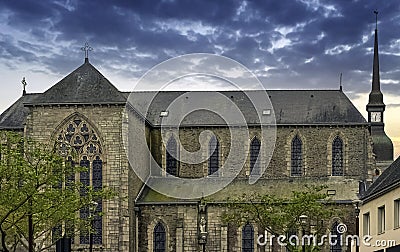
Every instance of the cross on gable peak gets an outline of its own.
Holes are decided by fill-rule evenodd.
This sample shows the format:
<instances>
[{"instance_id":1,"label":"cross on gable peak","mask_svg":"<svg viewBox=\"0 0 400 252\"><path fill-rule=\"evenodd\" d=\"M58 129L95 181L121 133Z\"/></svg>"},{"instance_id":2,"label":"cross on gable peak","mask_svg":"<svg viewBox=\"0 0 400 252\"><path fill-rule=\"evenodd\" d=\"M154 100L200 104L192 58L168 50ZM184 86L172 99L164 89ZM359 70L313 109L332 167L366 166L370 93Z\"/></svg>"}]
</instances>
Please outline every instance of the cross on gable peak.
<instances>
[{"instance_id":1,"label":"cross on gable peak","mask_svg":"<svg viewBox=\"0 0 400 252\"><path fill-rule=\"evenodd\" d=\"M93 48L89 46L88 42L86 42L84 46L84 47L81 48L81 50L85 52L85 63L89 61L88 58L89 51L92 51L93 49Z\"/></svg>"}]
</instances>

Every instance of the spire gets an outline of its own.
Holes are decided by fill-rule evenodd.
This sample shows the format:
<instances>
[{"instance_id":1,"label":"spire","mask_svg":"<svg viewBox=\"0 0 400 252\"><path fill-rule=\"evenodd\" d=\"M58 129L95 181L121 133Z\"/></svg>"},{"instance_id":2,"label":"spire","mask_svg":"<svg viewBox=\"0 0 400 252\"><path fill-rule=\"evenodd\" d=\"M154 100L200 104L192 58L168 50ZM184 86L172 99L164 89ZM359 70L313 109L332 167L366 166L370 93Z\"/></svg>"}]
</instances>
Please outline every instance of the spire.
<instances>
[{"instance_id":1,"label":"spire","mask_svg":"<svg viewBox=\"0 0 400 252\"><path fill-rule=\"evenodd\" d=\"M380 83L379 66L379 62L378 43L378 38L377 25L377 21L378 11L375 10L374 13L376 16L376 26L375 30L374 49L373 70L372 85L372 91L379 91L380 93Z\"/></svg>"},{"instance_id":2,"label":"spire","mask_svg":"<svg viewBox=\"0 0 400 252\"><path fill-rule=\"evenodd\" d=\"M84 46L84 47L81 48L81 50L85 52L85 63L88 63L89 61L88 57L89 51L92 51L93 49L93 48L89 46L88 42L86 42Z\"/></svg>"},{"instance_id":3,"label":"spire","mask_svg":"<svg viewBox=\"0 0 400 252\"><path fill-rule=\"evenodd\" d=\"M372 89L369 95L369 105L382 105L384 106L383 100L383 96L381 92L380 83L379 62L378 41L378 31L377 27L378 21L378 11L376 10L375 9L374 13L376 17L375 19L376 23L374 39L374 53L373 64L372 85Z\"/></svg>"}]
</instances>

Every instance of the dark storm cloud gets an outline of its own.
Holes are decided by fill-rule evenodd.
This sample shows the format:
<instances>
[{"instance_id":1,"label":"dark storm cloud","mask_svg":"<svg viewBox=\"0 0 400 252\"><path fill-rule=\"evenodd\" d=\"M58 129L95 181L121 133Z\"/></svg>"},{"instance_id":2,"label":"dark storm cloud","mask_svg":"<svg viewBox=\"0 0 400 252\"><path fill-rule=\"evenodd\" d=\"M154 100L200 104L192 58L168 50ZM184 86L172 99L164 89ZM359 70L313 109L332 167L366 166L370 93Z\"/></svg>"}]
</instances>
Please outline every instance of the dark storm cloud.
<instances>
[{"instance_id":1,"label":"dark storm cloud","mask_svg":"<svg viewBox=\"0 0 400 252\"><path fill-rule=\"evenodd\" d=\"M13 35L3 31L0 41L2 59L18 58L22 60L38 61L50 72L65 74L73 69L82 61L80 48L85 41L89 41L94 49L91 60L97 66L118 71L121 75L138 77L151 67L168 58L186 53L205 52L222 54L240 62L261 76L262 80L268 88L338 88L338 76L342 71L346 91L367 92L370 88L370 75L372 67L372 55L374 20L373 10L379 8L379 36L380 42L382 78L400 80L400 72L395 71L399 64L399 53L400 35L397 31L400 22L398 1L375 1L365 0L341 1L271 0L267 1L199 0L168 0L158 1L140 0L108 1L104 0L90 1L51 1L47 1L0 1L0 15L7 26L24 34L17 38L12 39ZM387 85L387 90L393 94L397 93L399 83Z\"/></svg>"}]
</instances>

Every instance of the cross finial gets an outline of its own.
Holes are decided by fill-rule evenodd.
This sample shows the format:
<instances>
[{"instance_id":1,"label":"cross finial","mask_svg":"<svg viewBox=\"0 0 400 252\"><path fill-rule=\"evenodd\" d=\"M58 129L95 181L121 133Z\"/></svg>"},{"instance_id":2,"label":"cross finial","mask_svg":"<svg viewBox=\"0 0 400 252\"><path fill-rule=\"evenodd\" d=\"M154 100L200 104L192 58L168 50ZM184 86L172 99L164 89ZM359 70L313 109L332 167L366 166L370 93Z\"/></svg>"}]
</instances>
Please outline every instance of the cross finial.
<instances>
[{"instance_id":1,"label":"cross finial","mask_svg":"<svg viewBox=\"0 0 400 252\"><path fill-rule=\"evenodd\" d=\"M89 51L92 51L93 49L93 48L89 46L88 42L86 42L84 46L84 47L81 48L81 50L85 52L85 62L88 62L88 57Z\"/></svg>"},{"instance_id":2,"label":"cross finial","mask_svg":"<svg viewBox=\"0 0 400 252\"><path fill-rule=\"evenodd\" d=\"M376 15L376 28L377 30L378 16L378 11L376 10L374 10L374 14Z\"/></svg>"},{"instance_id":3,"label":"cross finial","mask_svg":"<svg viewBox=\"0 0 400 252\"><path fill-rule=\"evenodd\" d=\"M26 89L27 83L25 79L25 78L24 76L21 82L23 86L23 95L26 95Z\"/></svg>"}]
</instances>

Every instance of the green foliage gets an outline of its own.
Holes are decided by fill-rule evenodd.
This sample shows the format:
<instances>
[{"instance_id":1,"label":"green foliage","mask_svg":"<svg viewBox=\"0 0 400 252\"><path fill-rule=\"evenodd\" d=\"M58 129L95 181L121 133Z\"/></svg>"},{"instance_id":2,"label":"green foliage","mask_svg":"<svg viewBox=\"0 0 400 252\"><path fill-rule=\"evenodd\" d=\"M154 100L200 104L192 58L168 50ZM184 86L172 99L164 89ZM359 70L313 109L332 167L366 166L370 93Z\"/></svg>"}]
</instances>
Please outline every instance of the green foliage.
<instances>
[{"instance_id":1,"label":"green foliage","mask_svg":"<svg viewBox=\"0 0 400 252\"><path fill-rule=\"evenodd\" d=\"M233 223L239 226L249 222L256 223L262 230L266 230L271 234L276 236L283 235L294 232L298 234L304 227L309 233L316 234L320 234L325 232L325 228L324 221L328 220L333 216L340 215L334 207L334 203L330 201L323 189L327 188L323 186L306 186L303 191L293 191L291 197L280 197L273 195L266 195L254 194L250 195L244 194L240 197L232 199L228 199L228 210L223 214L222 219L224 223ZM320 251L317 247L308 246L307 251ZM300 218L303 215L307 216L306 228ZM298 247L288 245L289 251L298 251Z\"/></svg>"},{"instance_id":2,"label":"green foliage","mask_svg":"<svg viewBox=\"0 0 400 252\"><path fill-rule=\"evenodd\" d=\"M83 171L87 168L73 166L48 146L38 144L13 133L0 132L0 206L0 236L2 240L2 246L5 251L12 250L19 246L28 247L28 216L32 216L33 222L33 234L36 251L41 251L51 246L54 240L51 236L52 228L68 223L74 223L75 231L82 229L88 229L88 220L82 220L77 213L79 209L89 206L91 202L100 199L108 199L114 196L113 192L106 188L96 191L89 187L84 187L81 183L67 180L79 172ZM81 196L79 191L83 189L87 191L86 196Z\"/></svg>"}]
</instances>

